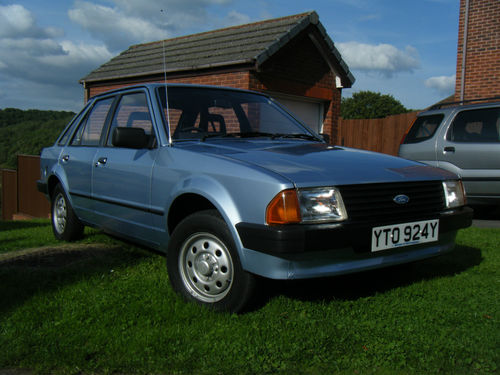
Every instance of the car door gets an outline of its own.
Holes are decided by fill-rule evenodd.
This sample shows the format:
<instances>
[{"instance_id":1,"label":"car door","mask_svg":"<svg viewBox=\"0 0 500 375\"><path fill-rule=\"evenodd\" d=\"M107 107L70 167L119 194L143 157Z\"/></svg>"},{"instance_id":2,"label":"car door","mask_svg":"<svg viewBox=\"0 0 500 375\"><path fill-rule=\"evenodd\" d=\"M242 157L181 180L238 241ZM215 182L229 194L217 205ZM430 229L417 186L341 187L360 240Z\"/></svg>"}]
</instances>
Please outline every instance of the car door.
<instances>
[{"instance_id":1,"label":"car door","mask_svg":"<svg viewBox=\"0 0 500 375\"><path fill-rule=\"evenodd\" d=\"M95 209L101 226L110 230L127 235L132 238L149 241L152 223L151 196L151 178L152 170L158 149L147 95L144 90L124 94L120 97L109 128L106 142L94 156L93 168L92 191L95 204ZM123 147L114 147L112 140L115 128L142 128L149 140L149 144L145 148L138 149Z\"/></svg>"},{"instance_id":2,"label":"car door","mask_svg":"<svg viewBox=\"0 0 500 375\"><path fill-rule=\"evenodd\" d=\"M94 223L94 208L92 198L92 184L93 160L98 149L108 114L113 102L114 96L96 101L78 126L70 141L61 151L59 162L64 173L63 182L72 202L73 208L81 220Z\"/></svg>"},{"instance_id":3,"label":"car door","mask_svg":"<svg viewBox=\"0 0 500 375\"><path fill-rule=\"evenodd\" d=\"M438 166L456 172L463 178L467 195L473 197L500 196L500 107L490 107L481 109L463 110L458 112L443 135L438 139L437 148Z\"/></svg>"}]
</instances>

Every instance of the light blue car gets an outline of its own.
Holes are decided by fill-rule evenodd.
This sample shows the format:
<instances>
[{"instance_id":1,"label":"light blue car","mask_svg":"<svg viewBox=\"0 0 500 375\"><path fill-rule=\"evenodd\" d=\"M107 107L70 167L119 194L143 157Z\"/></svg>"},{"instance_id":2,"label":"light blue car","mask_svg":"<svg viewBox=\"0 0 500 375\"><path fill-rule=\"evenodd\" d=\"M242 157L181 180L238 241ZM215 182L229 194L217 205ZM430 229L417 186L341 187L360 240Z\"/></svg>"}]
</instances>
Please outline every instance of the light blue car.
<instances>
[{"instance_id":1,"label":"light blue car","mask_svg":"<svg viewBox=\"0 0 500 375\"><path fill-rule=\"evenodd\" d=\"M274 279L300 279L338 275L414 261L445 253L453 248L457 230L471 225L472 210L466 206L462 183L455 174L396 157L329 145L323 136L314 133L266 95L242 90L200 86L150 84L129 87L93 97L66 128L53 146L42 151L39 189L51 200L53 232L57 238L70 241L81 236L85 224L165 252L172 287L187 299L220 310L237 312L246 308L256 292L257 276Z\"/></svg>"}]
</instances>

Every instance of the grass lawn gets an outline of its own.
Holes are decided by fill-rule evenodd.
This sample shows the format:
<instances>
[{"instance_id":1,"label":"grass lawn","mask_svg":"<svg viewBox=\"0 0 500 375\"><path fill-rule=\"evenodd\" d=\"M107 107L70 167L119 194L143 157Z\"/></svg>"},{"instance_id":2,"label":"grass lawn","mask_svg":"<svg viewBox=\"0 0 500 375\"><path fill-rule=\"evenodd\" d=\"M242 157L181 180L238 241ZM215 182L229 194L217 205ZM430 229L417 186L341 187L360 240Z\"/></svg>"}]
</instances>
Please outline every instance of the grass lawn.
<instances>
[{"instance_id":1,"label":"grass lawn","mask_svg":"<svg viewBox=\"0 0 500 375\"><path fill-rule=\"evenodd\" d=\"M163 256L114 239L94 230L87 229L85 238L77 244L67 245L53 240L49 221L41 220L24 222L0 222L0 368L23 368L51 374L322 374L491 374L500 372L500 230L471 228L460 232L454 253L418 263L334 278L291 282L266 282L262 284L263 300L254 311L241 315L219 314L182 301L170 288ZM42 245L42 249L25 251Z\"/></svg>"}]
</instances>

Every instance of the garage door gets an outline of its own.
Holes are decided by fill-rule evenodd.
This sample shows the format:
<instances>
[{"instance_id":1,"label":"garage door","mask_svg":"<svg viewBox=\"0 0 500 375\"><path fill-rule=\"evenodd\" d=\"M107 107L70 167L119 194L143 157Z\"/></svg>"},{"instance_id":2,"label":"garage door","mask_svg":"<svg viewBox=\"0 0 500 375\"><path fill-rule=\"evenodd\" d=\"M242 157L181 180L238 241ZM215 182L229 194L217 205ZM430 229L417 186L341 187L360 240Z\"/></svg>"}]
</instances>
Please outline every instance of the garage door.
<instances>
[{"instance_id":1,"label":"garage door","mask_svg":"<svg viewBox=\"0 0 500 375\"><path fill-rule=\"evenodd\" d=\"M297 118L303 122L313 130L318 133L322 133L323 115L323 103L296 97L282 96L271 93L272 98L273 97L281 104L294 114Z\"/></svg>"}]
</instances>

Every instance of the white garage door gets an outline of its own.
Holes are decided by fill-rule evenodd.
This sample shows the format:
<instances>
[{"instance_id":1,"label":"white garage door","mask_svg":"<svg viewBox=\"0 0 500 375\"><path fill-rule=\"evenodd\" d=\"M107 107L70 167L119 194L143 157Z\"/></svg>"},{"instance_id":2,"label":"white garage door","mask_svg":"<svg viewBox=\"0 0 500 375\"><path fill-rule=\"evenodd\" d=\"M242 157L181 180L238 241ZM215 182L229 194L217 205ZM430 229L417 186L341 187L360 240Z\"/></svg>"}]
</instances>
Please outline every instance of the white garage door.
<instances>
[{"instance_id":1,"label":"white garage door","mask_svg":"<svg viewBox=\"0 0 500 375\"><path fill-rule=\"evenodd\" d=\"M294 114L297 118L303 122L313 130L318 133L322 133L323 115L323 103L307 100L301 98L277 95L271 92L271 96L273 97L281 104Z\"/></svg>"}]
</instances>

